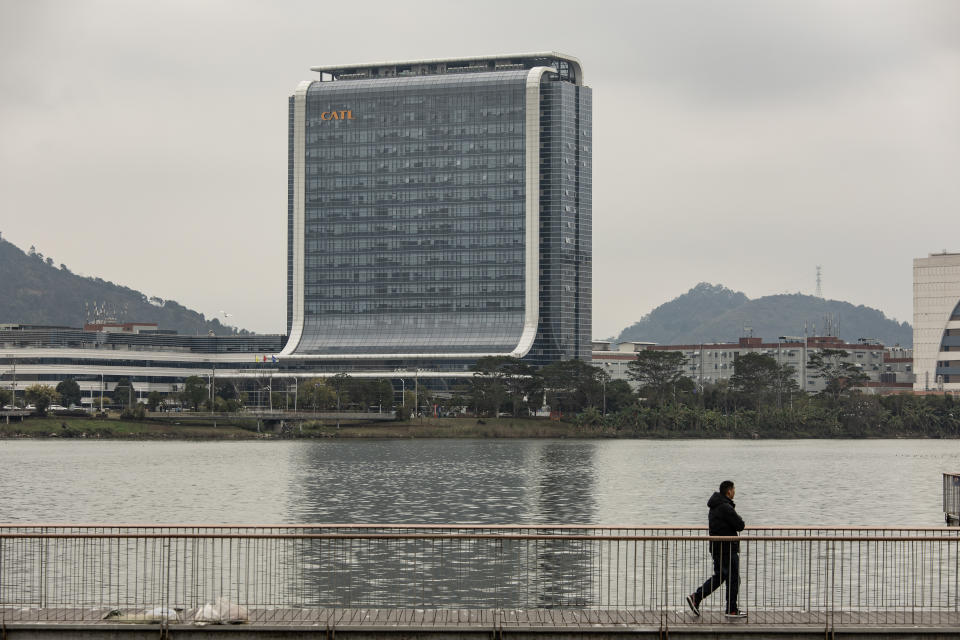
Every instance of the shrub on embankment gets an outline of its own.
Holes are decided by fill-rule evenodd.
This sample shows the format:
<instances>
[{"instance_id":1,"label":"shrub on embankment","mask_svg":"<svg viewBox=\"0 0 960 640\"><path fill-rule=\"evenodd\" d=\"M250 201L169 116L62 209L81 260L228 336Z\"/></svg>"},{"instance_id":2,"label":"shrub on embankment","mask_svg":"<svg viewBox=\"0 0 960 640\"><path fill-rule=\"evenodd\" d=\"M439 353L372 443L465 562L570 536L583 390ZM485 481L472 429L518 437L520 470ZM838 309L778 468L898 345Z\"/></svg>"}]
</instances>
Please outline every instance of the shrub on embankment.
<instances>
[{"instance_id":1,"label":"shrub on embankment","mask_svg":"<svg viewBox=\"0 0 960 640\"><path fill-rule=\"evenodd\" d=\"M609 431L616 437L662 437L805 438L916 437L951 438L960 437L960 403L950 395L934 396L871 396L856 393L834 400L802 396L783 406L762 406L758 408L711 408L678 403L655 406L636 404L605 416L593 408L576 416L575 423L581 426Z\"/></svg>"}]
</instances>

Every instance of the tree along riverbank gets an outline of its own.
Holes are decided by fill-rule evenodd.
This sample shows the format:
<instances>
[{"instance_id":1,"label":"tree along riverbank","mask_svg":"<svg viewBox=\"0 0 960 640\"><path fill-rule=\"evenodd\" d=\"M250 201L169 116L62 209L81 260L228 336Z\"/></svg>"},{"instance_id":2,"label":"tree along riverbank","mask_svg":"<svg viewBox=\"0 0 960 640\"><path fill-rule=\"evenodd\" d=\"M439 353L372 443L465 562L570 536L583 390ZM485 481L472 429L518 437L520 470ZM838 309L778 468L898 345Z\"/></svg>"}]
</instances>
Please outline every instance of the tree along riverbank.
<instances>
[{"instance_id":1,"label":"tree along riverbank","mask_svg":"<svg viewBox=\"0 0 960 640\"><path fill-rule=\"evenodd\" d=\"M199 440L353 438L517 438L732 439L861 438L955 438L960 436L951 411L933 412L873 413L869 422L865 418L866 411L850 411L839 407L828 411L817 404L799 404L779 410L760 410L742 409L729 413L683 405L673 405L660 408L633 406L608 415L588 410L567 421L538 418L479 418L474 417L446 418L425 417L389 423L343 424L338 428L335 423L315 421L287 425L279 431L258 429L255 420L238 418L235 422L192 422L186 417L180 424L118 418L30 417L22 422L0 423L0 438L78 438L82 439ZM951 402L949 408L960 407Z\"/></svg>"}]
</instances>

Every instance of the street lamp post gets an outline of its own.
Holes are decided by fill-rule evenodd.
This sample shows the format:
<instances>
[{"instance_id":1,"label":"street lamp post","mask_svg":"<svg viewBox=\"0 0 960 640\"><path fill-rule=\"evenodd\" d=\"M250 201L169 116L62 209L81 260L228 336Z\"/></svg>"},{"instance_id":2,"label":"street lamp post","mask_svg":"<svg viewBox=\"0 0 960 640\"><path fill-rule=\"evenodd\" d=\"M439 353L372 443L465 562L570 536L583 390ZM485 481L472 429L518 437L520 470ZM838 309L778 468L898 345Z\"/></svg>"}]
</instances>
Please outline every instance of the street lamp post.
<instances>
[{"instance_id":1,"label":"street lamp post","mask_svg":"<svg viewBox=\"0 0 960 640\"><path fill-rule=\"evenodd\" d=\"M17 408L16 397L16 366L15 359L13 359L12 366L12 387L11 406L15 409Z\"/></svg>"},{"instance_id":2,"label":"street lamp post","mask_svg":"<svg viewBox=\"0 0 960 640\"><path fill-rule=\"evenodd\" d=\"M13 409L17 409L16 390L16 363L15 359L11 355L12 363L12 367L11 371L12 375L12 384L11 391L12 389L11 405Z\"/></svg>"},{"instance_id":3,"label":"street lamp post","mask_svg":"<svg viewBox=\"0 0 960 640\"><path fill-rule=\"evenodd\" d=\"M340 430L340 426L341 394L341 383L338 379L338 383L336 391L337 409L337 421L336 428Z\"/></svg>"},{"instance_id":4,"label":"street lamp post","mask_svg":"<svg viewBox=\"0 0 960 640\"><path fill-rule=\"evenodd\" d=\"M606 393L605 391L607 376L604 371L604 375L601 377L602 389L602 403L603 411L602 415L605 417L607 412Z\"/></svg>"},{"instance_id":5,"label":"street lamp post","mask_svg":"<svg viewBox=\"0 0 960 640\"><path fill-rule=\"evenodd\" d=\"M405 380L401 375L400 379L402 388L401 395L401 406L405 409ZM404 370L400 368L396 368L394 371L401 374L404 373Z\"/></svg>"},{"instance_id":6,"label":"street lamp post","mask_svg":"<svg viewBox=\"0 0 960 640\"><path fill-rule=\"evenodd\" d=\"M298 379L295 375L293 378L294 382L294 408L295 420L296 418L297 410L298 388ZM300 433L302 433L303 420L297 420L298 425Z\"/></svg>"},{"instance_id":7,"label":"street lamp post","mask_svg":"<svg viewBox=\"0 0 960 640\"><path fill-rule=\"evenodd\" d=\"M701 405L702 407L704 404L704 376L703 372L704 366L704 347L702 342L699 349L699 360L700 360L698 368L699 370L699 391L700 395Z\"/></svg>"},{"instance_id":8,"label":"street lamp post","mask_svg":"<svg viewBox=\"0 0 960 640\"><path fill-rule=\"evenodd\" d=\"M807 335L806 330L803 339L803 350L802 355L803 359L802 374L802 389L805 393L807 389L807 375L806 370L808 363L807 357L808 359Z\"/></svg>"}]
</instances>

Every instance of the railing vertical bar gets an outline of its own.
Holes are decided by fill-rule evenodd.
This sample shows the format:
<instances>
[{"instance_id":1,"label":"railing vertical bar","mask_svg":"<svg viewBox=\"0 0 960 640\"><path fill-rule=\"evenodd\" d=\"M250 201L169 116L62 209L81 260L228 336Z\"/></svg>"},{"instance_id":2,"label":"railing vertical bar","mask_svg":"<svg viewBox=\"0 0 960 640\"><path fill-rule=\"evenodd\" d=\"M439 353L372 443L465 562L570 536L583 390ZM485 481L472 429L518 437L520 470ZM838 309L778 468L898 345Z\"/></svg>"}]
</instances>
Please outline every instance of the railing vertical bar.
<instances>
[{"instance_id":1,"label":"railing vertical bar","mask_svg":"<svg viewBox=\"0 0 960 640\"><path fill-rule=\"evenodd\" d=\"M40 576L39 595L40 607L43 608L46 606L45 594L46 584L46 563L45 559L47 550L48 540L44 539L41 547L39 557L40 567ZM44 533L46 530L42 528L40 533Z\"/></svg>"},{"instance_id":2,"label":"railing vertical bar","mask_svg":"<svg viewBox=\"0 0 960 640\"><path fill-rule=\"evenodd\" d=\"M0 603L4 604L8 603L11 599L9 595L9 591L6 586L6 581L4 578L8 564L6 558L6 554L9 547L6 543L6 538L0 537ZM6 605L0 608L0 620L5 626L6 618Z\"/></svg>"},{"instance_id":3,"label":"railing vertical bar","mask_svg":"<svg viewBox=\"0 0 960 640\"><path fill-rule=\"evenodd\" d=\"M664 617L667 611L667 603L669 603L669 592L668 585L669 569L668 565L669 551L669 541L664 540L663 544L662 559L663 583L663 591L661 605L661 609L663 612Z\"/></svg>"}]
</instances>

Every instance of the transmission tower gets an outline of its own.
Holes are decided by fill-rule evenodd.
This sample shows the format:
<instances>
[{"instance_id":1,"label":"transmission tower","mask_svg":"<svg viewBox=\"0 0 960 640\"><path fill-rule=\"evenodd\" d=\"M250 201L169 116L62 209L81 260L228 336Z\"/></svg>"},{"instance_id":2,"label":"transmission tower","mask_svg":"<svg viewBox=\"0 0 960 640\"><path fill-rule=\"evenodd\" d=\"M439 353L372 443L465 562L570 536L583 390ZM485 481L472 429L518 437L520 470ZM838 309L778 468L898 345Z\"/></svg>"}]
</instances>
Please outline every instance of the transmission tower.
<instances>
[{"instance_id":1,"label":"transmission tower","mask_svg":"<svg viewBox=\"0 0 960 640\"><path fill-rule=\"evenodd\" d=\"M816 297L821 298L823 297L822 292L821 279L822 281L821 274L821 266L817 264L816 269L816 294L815 292Z\"/></svg>"}]
</instances>

